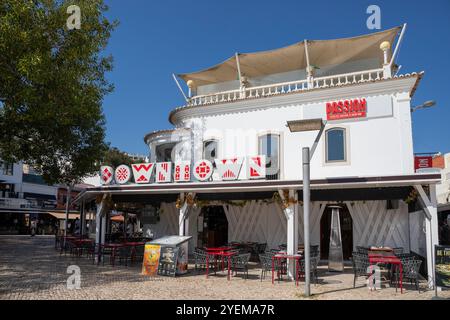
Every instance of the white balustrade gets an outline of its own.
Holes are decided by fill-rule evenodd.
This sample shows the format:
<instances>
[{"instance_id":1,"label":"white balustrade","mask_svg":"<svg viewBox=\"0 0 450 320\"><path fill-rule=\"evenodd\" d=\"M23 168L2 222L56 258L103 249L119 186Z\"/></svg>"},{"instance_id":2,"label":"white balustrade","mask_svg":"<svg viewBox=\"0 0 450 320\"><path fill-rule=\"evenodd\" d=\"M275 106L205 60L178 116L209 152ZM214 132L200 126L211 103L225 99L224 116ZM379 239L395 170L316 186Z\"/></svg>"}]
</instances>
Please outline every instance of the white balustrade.
<instances>
[{"instance_id":1,"label":"white balustrade","mask_svg":"<svg viewBox=\"0 0 450 320\"><path fill-rule=\"evenodd\" d=\"M233 101L257 98L296 92L305 91L312 89L327 88L367 82L375 80L379 80L383 78L383 69L375 69L371 70L368 70L342 74L313 78L311 86L308 86L308 82L306 79L302 80L268 85L233 90L210 94L191 97L188 103L188 106L198 106L210 104L231 102Z\"/></svg>"}]
</instances>

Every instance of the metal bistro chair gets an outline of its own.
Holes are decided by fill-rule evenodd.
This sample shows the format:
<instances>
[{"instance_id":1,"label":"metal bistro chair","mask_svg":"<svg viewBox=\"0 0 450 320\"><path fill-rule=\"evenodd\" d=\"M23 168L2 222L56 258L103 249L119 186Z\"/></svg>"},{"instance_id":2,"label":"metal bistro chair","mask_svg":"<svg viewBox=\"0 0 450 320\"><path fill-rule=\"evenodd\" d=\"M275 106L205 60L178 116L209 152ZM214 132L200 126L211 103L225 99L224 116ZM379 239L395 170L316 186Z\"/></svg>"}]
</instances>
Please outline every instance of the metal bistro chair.
<instances>
[{"instance_id":1,"label":"metal bistro chair","mask_svg":"<svg viewBox=\"0 0 450 320\"><path fill-rule=\"evenodd\" d=\"M403 261L402 262L403 279L410 280L411 285L414 282L416 289L420 292L419 283L418 285L419 270L422 263L422 262L423 261L412 258L414 259L407 259ZM395 268L395 276L397 282L399 278L399 268Z\"/></svg>"},{"instance_id":2,"label":"metal bistro chair","mask_svg":"<svg viewBox=\"0 0 450 320\"><path fill-rule=\"evenodd\" d=\"M95 253L95 244L92 240L92 242L86 242L82 244L82 250L81 254L85 253L86 255L86 257L90 257L91 255Z\"/></svg>"},{"instance_id":3,"label":"metal bistro chair","mask_svg":"<svg viewBox=\"0 0 450 320\"><path fill-rule=\"evenodd\" d=\"M356 252L353 252L352 256L352 260L354 276L353 286L355 289L356 283L356 281L357 277L362 276L366 277L366 278L370 275L367 270L370 265L370 263L367 255Z\"/></svg>"},{"instance_id":4,"label":"metal bistro chair","mask_svg":"<svg viewBox=\"0 0 450 320\"><path fill-rule=\"evenodd\" d=\"M146 245L138 245L134 247L136 248L135 249L134 254L130 262L131 262L131 266L135 261L142 261L144 256L145 246Z\"/></svg>"},{"instance_id":5,"label":"metal bistro chair","mask_svg":"<svg viewBox=\"0 0 450 320\"><path fill-rule=\"evenodd\" d=\"M248 278L248 263L250 259L251 254L249 253L244 253L246 254L241 254L235 255L231 257L232 269L236 276L238 271L245 273L246 277L247 280Z\"/></svg>"},{"instance_id":6,"label":"metal bistro chair","mask_svg":"<svg viewBox=\"0 0 450 320\"><path fill-rule=\"evenodd\" d=\"M397 248L393 248L393 252L395 256L396 254L396 256L400 254L403 254L404 252L404 248L402 247L395 247Z\"/></svg>"},{"instance_id":7,"label":"metal bistro chair","mask_svg":"<svg viewBox=\"0 0 450 320\"><path fill-rule=\"evenodd\" d=\"M105 262L105 256L109 256L110 263L112 264L113 262L113 249L109 247L105 247L104 245L100 245L100 247L99 247L102 263L104 266Z\"/></svg>"},{"instance_id":8,"label":"metal bistro chair","mask_svg":"<svg viewBox=\"0 0 450 320\"><path fill-rule=\"evenodd\" d=\"M362 254L368 255L369 248L368 247L356 246L357 253Z\"/></svg>"},{"instance_id":9,"label":"metal bistro chair","mask_svg":"<svg viewBox=\"0 0 450 320\"><path fill-rule=\"evenodd\" d=\"M119 259L119 264L122 264L123 259L125 262L125 266L129 265L127 263L129 259L131 264L131 249L133 249L129 246L123 246L118 248L117 249L117 255Z\"/></svg>"},{"instance_id":10,"label":"metal bistro chair","mask_svg":"<svg viewBox=\"0 0 450 320\"><path fill-rule=\"evenodd\" d=\"M259 258L261 265L261 275L260 279L262 282L263 278L265 279L267 271L271 272L272 270L272 258L274 254L270 252L266 252L262 254L259 254ZM274 266L276 270L277 269L277 265L275 264Z\"/></svg>"},{"instance_id":11,"label":"metal bistro chair","mask_svg":"<svg viewBox=\"0 0 450 320\"><path fill-rule=\"evenodd\" d=\"M198 273L198 270L202 270L206 268L206 253L202 252L196 248L194 251L194 259L195 263L194 268L195 272Z\"/></svg>"},{"instance_id":12,"label":"metal bistro chair","mask_svg":"<svg viewBox=\"0 0 450 320\"><path fill-rule=\"evenodd\" d=\"M310 273L315 284L319 283L318 282L318 273L317 269L320 258L318 254L316 252L315 254L311 254L310 261ZM297 277L299 278L304 277L305 273L305 260L303 259L299 259L301 260L297 260L296 270L297 272Z\"/></svg>"}]
</instances>

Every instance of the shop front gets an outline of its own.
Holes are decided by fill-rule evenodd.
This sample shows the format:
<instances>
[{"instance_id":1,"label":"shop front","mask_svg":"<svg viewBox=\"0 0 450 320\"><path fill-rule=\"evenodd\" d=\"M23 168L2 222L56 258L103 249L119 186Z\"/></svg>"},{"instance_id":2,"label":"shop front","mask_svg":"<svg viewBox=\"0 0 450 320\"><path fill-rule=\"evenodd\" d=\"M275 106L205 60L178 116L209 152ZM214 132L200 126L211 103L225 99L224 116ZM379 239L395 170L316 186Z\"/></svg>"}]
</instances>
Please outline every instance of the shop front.
<instances>
[{"instance_id":1,"label":"shop front","mask_svg":"<svg viewBox=\"0 0 450 320\"><path fill-rule=\"evenodd\" d=\"M101 186L87 189L77 198L77 202L95 201L97 205L96 220L96 243L104 242L107 217L117 207L135 206L144 231L156 238L171 235L191 236L189 253L196 247L215 246L236 241L266 244L267 249L285 248L292 254L304 242L302 148L313 147L315 151L310 161L311 191L310 216L310 244L318 247L322 260L329 259L331 235L337 233L344 260L348 259L358 246L387 246L421 254L427 261L428 277L432 280L434 245L438 244L436 185L440 180L440 174L415 173L411 117L411 101L424 73L397 74L393 64L399 43L398 35L404 28L398 27L359 37L320 41L303 41L290 46L265 52L237 54L221 64L196 72L178 75L189 89L185 105L175 108L168 116L173 128L149 133L143 139L149 149L149 162L101 168L100 174ZM286 123L300 119L323 122L321 135L308 131L293 133L287 128ZM411 209L413 203L419 203L420 213Z\"/></svg>"}]
</instances>

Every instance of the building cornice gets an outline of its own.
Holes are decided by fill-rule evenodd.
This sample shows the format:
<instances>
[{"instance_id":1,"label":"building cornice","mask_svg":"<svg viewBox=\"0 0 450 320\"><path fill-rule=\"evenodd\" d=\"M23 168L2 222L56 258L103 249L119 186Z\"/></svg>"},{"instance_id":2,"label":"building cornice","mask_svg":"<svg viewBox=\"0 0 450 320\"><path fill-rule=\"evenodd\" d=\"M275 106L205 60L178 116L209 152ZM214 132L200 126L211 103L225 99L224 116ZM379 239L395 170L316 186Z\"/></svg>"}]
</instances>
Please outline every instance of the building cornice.
<instances>
[{"instance_id":1,"label":"building cornice","mask_svg":"<svg viewBox=\"0 0 450 320\"><path fill-rule=\"evenodd\" d=\"M386 94L393 94L401 92L407 92L412 96L424 72L397 76L393 78L389 79L374 80L362 83L337 86L329 88L321 88L282 94L275 96L240 100L232 102L221 103L198 106L187 106L178 108L172 111L169 116L169 121L175 125L188 118L213 116L217 115L247 112L271 108L275 108L308 103L316 103L350 97L367 96Z\"/></svg>"}]
</instances>

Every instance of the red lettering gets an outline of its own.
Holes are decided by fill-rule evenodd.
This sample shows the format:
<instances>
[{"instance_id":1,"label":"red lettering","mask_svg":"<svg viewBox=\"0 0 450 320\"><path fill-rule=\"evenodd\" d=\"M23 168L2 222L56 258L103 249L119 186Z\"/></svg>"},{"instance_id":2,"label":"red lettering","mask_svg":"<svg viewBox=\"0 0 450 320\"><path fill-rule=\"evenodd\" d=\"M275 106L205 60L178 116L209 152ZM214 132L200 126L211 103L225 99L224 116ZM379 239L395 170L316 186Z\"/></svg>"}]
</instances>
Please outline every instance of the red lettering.
<instances>
[{"instance_id":1,"label":"red lettering","mask_svg":"<svg viewBox=\"0 0 450 320\"><path fill-rule=\"evenodd\" d=\"M331 114L332 112L332 104L330 103L326 103L326 110L327 114Z\"/></svg>"},{"instance_id":2,"label":"red lettering","mask_svg":"<svg viewBox=\"0 0 450 320\"><path fill-rule=\"evenodd\" d=\"M366 99L361 99L360 102L360 107L359 111L364 112L366 112L367 104Z\"/></svg>"},{"instance_id":3,"label":"red lettering","mask_svg":"<svg viewBox=\"0 0 450 320\"><path fill-rule=\"evenodd\" d=\"M347 100L345 100L344 103L344 112L351 112L351 105L349 101Z\"/></svg>"}]
</instances>

